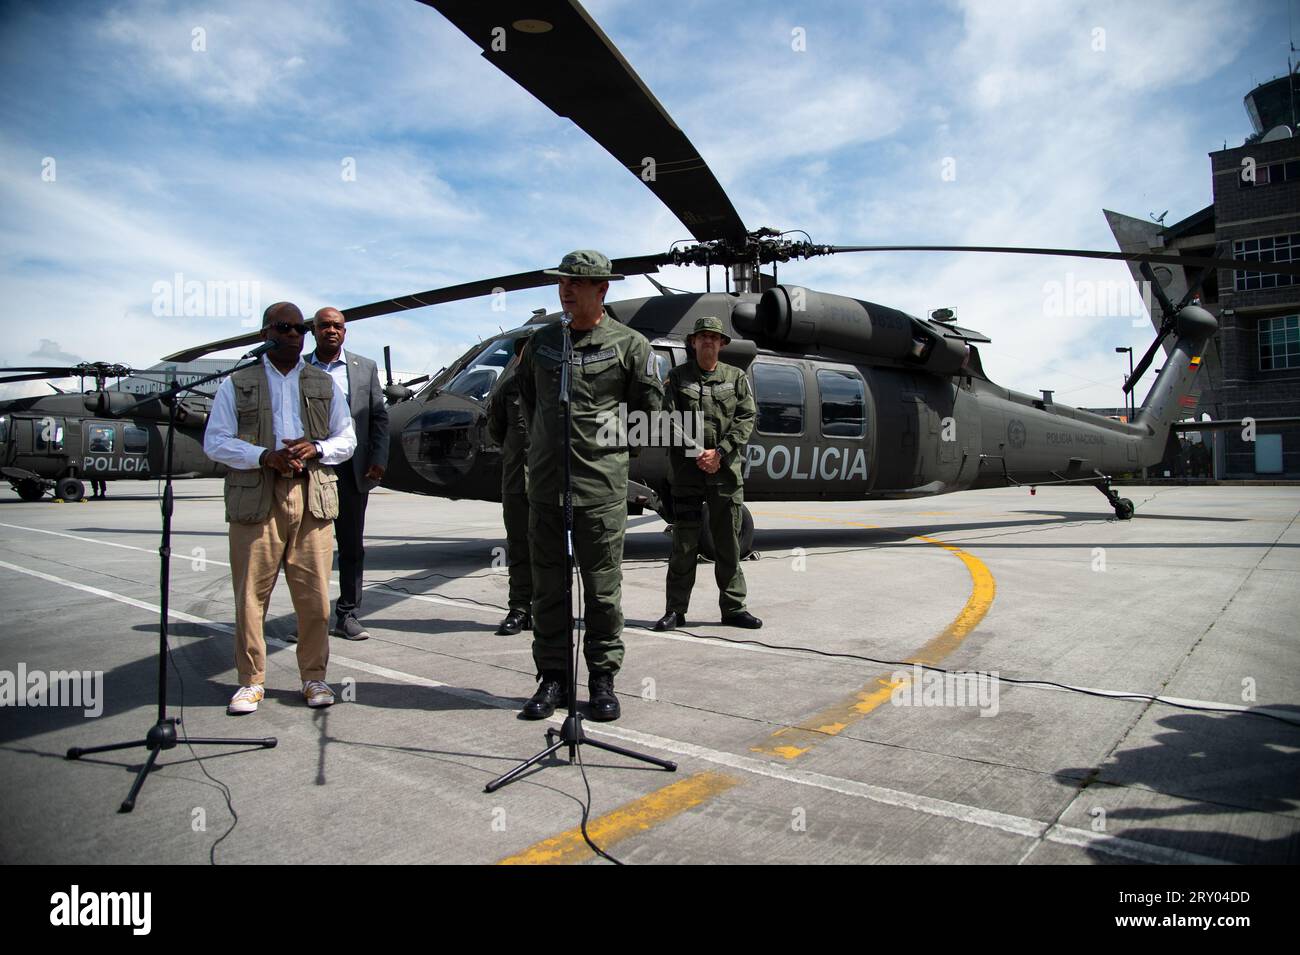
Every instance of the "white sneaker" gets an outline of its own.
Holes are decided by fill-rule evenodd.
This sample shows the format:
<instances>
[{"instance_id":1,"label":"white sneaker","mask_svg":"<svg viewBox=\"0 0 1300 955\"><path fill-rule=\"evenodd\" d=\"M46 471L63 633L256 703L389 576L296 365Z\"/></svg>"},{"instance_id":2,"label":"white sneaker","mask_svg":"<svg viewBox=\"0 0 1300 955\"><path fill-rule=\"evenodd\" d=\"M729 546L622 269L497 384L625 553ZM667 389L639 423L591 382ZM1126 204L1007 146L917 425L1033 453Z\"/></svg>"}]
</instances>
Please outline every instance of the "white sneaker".
<instances>
[{"instance_id":1,"label":"white sneaker","mask_svg":"<svg viewBox=\"0 0 1300 955\"><path fill-rule=\"evenodd\" d=\"M260 685L242 686L233 696L228 706L227 711L229 715L237 715L251 713L256 711L265 694L264 687Z\"/></svg>"},{"instance_id":2,"label":"white sneaker","mask_svg":"<svg viewBox=\"0 0 1300 955\"><path fill-rule=\"evenodd\" d=\"M328 685L324 681L314 680L303 682L303 694L308 706L313 708L329 706L335 704L335 695Z\"/></svg>"}]
</instances>

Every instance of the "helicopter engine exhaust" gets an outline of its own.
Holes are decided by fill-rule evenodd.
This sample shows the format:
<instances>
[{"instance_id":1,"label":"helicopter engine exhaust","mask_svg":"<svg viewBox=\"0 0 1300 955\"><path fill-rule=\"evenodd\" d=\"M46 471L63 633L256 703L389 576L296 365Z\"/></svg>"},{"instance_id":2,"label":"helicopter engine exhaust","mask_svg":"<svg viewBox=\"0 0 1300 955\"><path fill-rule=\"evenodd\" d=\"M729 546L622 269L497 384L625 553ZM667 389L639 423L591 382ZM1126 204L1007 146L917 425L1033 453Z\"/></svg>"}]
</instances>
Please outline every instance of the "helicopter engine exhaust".
<instances>
[{"instance_id":1,"label":"helicopter engine exhaust","mask_svg":"<svg viewBox=\"0 0 1300 955\"><path fill-rule=\"evenodd\" d=\"M904 312L873 303L796 286L778 285L765 290L752 315L739 308L732 316L738 330L778 349L791 346L827 348L901 361L940 375L957 373L966 362L969 352L964 340L949 337Z\"/></svg>"}]
</instances>

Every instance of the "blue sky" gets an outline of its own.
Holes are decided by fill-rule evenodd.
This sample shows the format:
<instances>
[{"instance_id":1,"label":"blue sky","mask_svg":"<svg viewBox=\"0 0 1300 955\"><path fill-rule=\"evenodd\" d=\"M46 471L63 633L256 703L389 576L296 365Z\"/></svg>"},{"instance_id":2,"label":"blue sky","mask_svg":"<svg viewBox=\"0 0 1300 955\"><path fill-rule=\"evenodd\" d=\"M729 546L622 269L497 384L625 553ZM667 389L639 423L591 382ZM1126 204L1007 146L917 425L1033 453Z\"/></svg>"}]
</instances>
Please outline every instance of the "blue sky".
<instances>
[{"instance_id":1,"label":"blue sky","mask_svg":"<svg viewBox=\"0 0 1300 955\"><path fill-rule=\"evenodd\" d=\"M597 247L616 257L660 250L688 233L638 182L590 140L491 67L468 40L430 8L410 0L191 3L126 0L116 3L2 3L0 17L0 366L83 359L147 365L176 348L240 332L237 302L222 315L168 315L157 301L159 282L242 283L257 308L288 298L310 313L325 303L343 307L477 278L553 265L571 247ZM1006 244L1115 248L1101 208L1142 216L1167 210L1170 224L1210 203L1209 150L1240 144L1250 130L1240 99L1253 85L1286 70L1288 0L1143 2L711 2L591 0L588 9L714 168L747 225L807 229L817 242ZM1147 346L1152 332L1122 315L1048 314L1050 283L1129 282L1123 264L1005 257L891 254L824 259L783 267L781 279L921 313L944 305L995 340L982 350L991 378L1024 391L1055 387L1061 401L1084 406L1117 405L1123 368L1115 345ZM484 299L350 325L348 345L375 358L390 343L396 367L413 374L434 371L478 337L522 323L536 306L555 307L552 289L507 295L503 312ZM661 278L672 287L703 289L703 273L669 268ZM640 279L614 286L620 296L651 293ZM807 48L792 49L797 27Z\"/></svg>"}]
</instances>

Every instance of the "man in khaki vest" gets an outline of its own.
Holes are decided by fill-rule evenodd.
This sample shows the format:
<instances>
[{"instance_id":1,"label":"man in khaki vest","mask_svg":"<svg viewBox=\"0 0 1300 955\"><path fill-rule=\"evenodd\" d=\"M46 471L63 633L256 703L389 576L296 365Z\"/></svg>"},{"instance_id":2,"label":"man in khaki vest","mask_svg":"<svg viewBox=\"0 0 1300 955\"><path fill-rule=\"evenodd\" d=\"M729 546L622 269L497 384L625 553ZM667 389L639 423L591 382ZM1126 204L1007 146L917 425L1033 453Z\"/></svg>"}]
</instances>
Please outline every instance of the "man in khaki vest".
<instances>
[{"instance_id":1,"label":"man in khaki vest","mask_svg":"<svg viewBox=\"0 0 1300 955\"><path fill-rule=\"evenodd\" d=\"M236 608L235 656L240 686L227 708L231 715L254 712L264 696L266 652L263 625L273 587L283 565L298 621L297 657L304 697L309 707L331 706L335 696L325 681L328 653L329 576L333 557L333 521L338 515L337 478L331 466L349 460L357 444L347 402L330 375L302 361L303 340L308 328L298 307L285 301L266 308L261 336L276 343L259 364L235 373L222 383L215 397L203 444L206 455L229 468L225 480L226 517L229 524L230 561Z\"/></svg>"}]
</instances>

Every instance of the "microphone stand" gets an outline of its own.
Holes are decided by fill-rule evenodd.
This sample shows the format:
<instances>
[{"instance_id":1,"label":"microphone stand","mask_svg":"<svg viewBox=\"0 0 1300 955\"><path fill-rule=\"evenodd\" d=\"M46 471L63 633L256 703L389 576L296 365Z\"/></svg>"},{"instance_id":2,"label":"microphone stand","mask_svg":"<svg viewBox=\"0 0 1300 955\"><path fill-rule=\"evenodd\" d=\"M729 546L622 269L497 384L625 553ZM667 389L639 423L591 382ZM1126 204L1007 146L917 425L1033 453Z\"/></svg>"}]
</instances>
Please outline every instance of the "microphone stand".
<instances>
[{"instance_id":1,"label":"microphone stand","mask_svg":"<svg viewBox=\"0 0 1300 955\"><path fill-rule=\"evenodd\" d=\"M529 768L567 745L569 765L574 763L579 746L590 746L658 766L670 772L677 769L677 764L588 737L585 733L576 706L578 640L576 636L576 619L573 595L573 580L577 566L573 541L572 466L572 374L573 354L571 330L572 316L566 311L561 320L563 339L562 355L563 361L559 386L559 399L563 409L564 433L564 472L563 513L566 559L566 601L569 611L568 629L569 641L567 661L568 714L559 731L551 727L546 730L547 747L498 778L486 784L484 792L493 792L513 781Z\"/></svg>"},{"instance_id":2,"label":"microphone stand","mask_svg":"<svg viewBox=\"0 0 1300 955\"><path fill-rule=\"evenodd\" d=\"M171 526L174 506L173 487L173 459L177 404L180 393L261 362L259 357L229 370L213 374L186 385L177 383L165 391L139 399L127 409L111 416L121 418L154 401L165 402L169 411L165 458L165 485L162 504L162 532L160 549L160 606L157 698L158 717L144 739L85 748L73 747L66 752L66 759L75 760L87 755L143 746L150 750L147 759L138 772L126 798L119 807L120 814L133 811L136 798L162 750L173 749L178 743L177 727L182 718L167 716L167 671L169 594L170 582ZM273 736L260 739L218 738L186 738L189 745L235 745L274 748L278 742ZM244 357L258 355L259 349Z\"/></svg>"}]
</instances>

